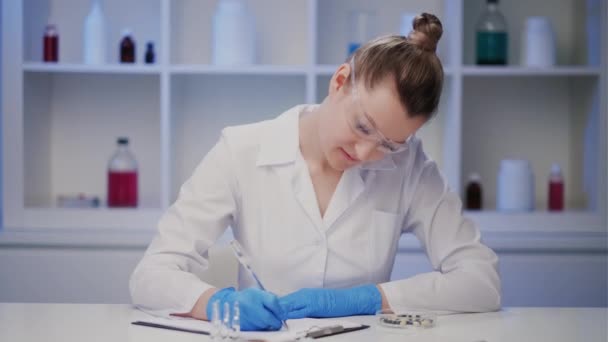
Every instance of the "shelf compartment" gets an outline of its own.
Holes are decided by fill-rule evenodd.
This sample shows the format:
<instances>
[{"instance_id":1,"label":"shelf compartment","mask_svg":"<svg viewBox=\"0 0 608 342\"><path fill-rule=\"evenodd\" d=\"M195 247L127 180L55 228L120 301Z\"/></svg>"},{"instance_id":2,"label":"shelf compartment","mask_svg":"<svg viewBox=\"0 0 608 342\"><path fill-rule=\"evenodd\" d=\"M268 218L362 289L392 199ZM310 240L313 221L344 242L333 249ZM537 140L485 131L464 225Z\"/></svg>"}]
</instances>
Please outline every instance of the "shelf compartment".
<instances>
[{"instance_id":1,"label":"shelf compartment","mask_svg":"<svg viewBox=\"0 0 608 342\"><path fill-rule=\"evenodd\" d=\"M172 148L171 153L172 177L171 182L172 188L170 202L174 202L180 187L192 174L195 168L218 140L222 129L231 125L240 125L275 118L286 110L298 104L305 103L306 83L306 76L280 75L173 75L171 80L172 114Z\"/></svg>"},{"instance_id":2,"label":"shelf compartment","mask_svg":"<svg viewBox=\"0 0 608 342\"><path fill-rule=\"evenodd\" d=\"M59 63L77 64L83 62L83 36L84 22L91 5L91 1L53 0L24 0L23 7L24 11L23 16L24 62L42 62L42 41L45 25L49 23L56 24L59 35ZM158 61L162 47L160 28L160 0L134 0L130 1L112 0L101 1L102 9L106 19L107 34L106 59L108 63L118 63L119 57L119 46L123 29L130 28L136 43L136 58L137 64L143 64L146 42L154 41Z\"/></svg>"},{"instance_id":3,"label":"shelf compartment","mask_svg":"<svg viewBox=\"0 0 608 342\"><path fill-rule=\"evenodd\" d=\"M462 184L461 195L466 185L468 176L472 171L481 174L484 197L484 208L491 210L496 207L496 180L501 159L530 159L535 178L535 207L539 210L547 209L548 178L551 164L556 161L562 168L565 181L565 209L595 211L600 200L597 188L601 181L597 160L601 160L599 144L599 126L600 120L598 91L599 83L597 78L521 78L517 77L501 78L466 78L463 83Z\"/></svg>"},{"instance_id":4,"label":"shelf compartment","mask_svg":"<svg viewBox=\"0 0 608 342\"><path fill-rule=\"evenodd\" d=\"M255 19L257 63L264 65L302 65L309 64L308 51L310 45L308 33L309 19L308 14L308 0L300 0L284 1L278 0L256 0L247 2L249 8ZM171 63L176 64L212 64L212 21L216 6L216 0L181 0L171 2L171 54Z\"/></svg>"},{"instance_id":5,"label":"shelf compartment","mask_svg":"<svg viewBox=\"0 0 608 342\"><path fill-rule=\"evenodd\" d=\"M585 1L571 0L552 1L548 0L515 0L511 1L500 1L499 7L507 22L508 30L508 65L520 65L521 57L522 32L524 28L526 18L530 16L544 16L549 17L556 35L557 65L569 65L574 66L587 64L586 27L586 14ZM475 65L475 27L479 17L485 7L485 0L469 0L462 1L464 8L463 29L463 64L468 65Z\"/></svg>"},{"instance_id":6,"label":"shelf compartment","mask_svg":"<svg viewBox=\"0 0 608 342\"><path fill-rule=\"evenodd\" d=\"M318 2L317 15L318 19L317 30L317 64L334 64L344 62L348 56L348 42L349 38L348 19L348 13L353 10L371 11L375 13L373 36L377 36L385 34L399 34L401 15L404 12L420 13L425 12L433 13L441 20L443 25L448 25L444 17L444 1L437 0L429 1L418 0L414 1L387 0L379 2L360 0L324 0ZM442 61L447 65L448 55L447 39L445 36L439 41L438 54Z\"/></svg>"},{"instance_id":7,"label":"shelf compartment","mask_svg":"<svg viewBox=\"0 0 608 342\"><path fill-rule=\"evenodd\" d=\"M116 137L121 136L130 137L130 148L136 157L139 167L139 205L143 208L160 208L160 106L159 102L160 82L158 75L114 75L27 73L24 76L24 204L24 208L52 208L56 206L58 195L84 194L99 197L102 204L106 203L107 164L116 148Z\"/></svg>"}]
</instances>

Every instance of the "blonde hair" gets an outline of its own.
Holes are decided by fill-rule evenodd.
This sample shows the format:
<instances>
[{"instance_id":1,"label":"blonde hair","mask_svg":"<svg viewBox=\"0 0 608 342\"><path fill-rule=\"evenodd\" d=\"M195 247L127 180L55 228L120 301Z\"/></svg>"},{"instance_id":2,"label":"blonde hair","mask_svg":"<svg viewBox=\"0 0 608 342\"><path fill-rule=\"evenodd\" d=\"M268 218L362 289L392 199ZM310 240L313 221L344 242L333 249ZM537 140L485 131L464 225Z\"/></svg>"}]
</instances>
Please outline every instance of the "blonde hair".
<instances>
[{"instance_id":1,"label":"blonde hair","mask_svg":"<svg viewBox=\"0 0 608 342\"><path fill-rule=\"evenodd\" d=\"M423 116L428 120L433 116L438 106L443 86L443 67L435 52L437 44L443 33L442 24L436 16L428 13L422 13L413 20L413 31L407 36L391 35L379 37L368 42L355 51L349 59L354 59L354 64L357 81L365 81L365 87L370 89L389 76L393 78L402 104L406 109L410 117Z\"/></svg>"}]
</instances>

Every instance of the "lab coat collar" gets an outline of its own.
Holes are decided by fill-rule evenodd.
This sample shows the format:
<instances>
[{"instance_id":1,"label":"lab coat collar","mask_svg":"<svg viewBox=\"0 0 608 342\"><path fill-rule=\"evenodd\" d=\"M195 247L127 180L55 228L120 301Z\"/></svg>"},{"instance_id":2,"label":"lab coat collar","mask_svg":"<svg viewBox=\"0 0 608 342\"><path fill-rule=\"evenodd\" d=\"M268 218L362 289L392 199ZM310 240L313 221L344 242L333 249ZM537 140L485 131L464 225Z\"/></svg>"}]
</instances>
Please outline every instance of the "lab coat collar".
<instances>
[{"instance_id":1,"label":"lab coat collar","mask_svg":"<svg viewBox=\"0 0 608 342\"><path fill-rule=\"evenodd\" d=\"M296 160L299 147L299 117L304 112L313 110L319 105L298 105L279 115L276 119L272 120L268 131L262 139L256 164L258 166L268 166L292 163ZM387 155L382 160L361 164L360 168L364 170L391 170L397 168L392 155Z\"/></svg>"},{"instance_id":2,"label":"lab coat collar","mask_svg":"<svg viewBox=\"0 0 608 342\"><path fill-rule=\"evenodd\" d=\"M308 105L298 105L286 111L270 122L268 131L264 135L261 140L256 166L269 166L285 164L294 162L296 158L299 145L299 117L301 112L307 109Z\"/></svg>"}]
</instances>

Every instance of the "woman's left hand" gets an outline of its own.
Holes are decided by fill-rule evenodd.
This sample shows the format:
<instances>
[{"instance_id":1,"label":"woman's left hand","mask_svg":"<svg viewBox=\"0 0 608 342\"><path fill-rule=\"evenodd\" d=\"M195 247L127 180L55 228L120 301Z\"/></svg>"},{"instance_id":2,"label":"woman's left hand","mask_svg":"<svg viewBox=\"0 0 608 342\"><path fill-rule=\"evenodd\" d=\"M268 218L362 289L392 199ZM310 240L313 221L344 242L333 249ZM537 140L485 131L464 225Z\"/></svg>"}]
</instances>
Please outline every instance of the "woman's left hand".
<instances>
[{"instance_id":1,"label":"woman's left hand","mask_svg":"<svg viewBox=\"0 0 608 342\"><path fill-rule=\"evenodd\" d=\"M382 297L380 292L376 285L371 284L347 289L333 289L311 288L302 289L280 298L279 302L285 314L287 319L295 319L307 317L320 317L318 318L374 314L382 307Z\"/></svg>"}]
</instances>

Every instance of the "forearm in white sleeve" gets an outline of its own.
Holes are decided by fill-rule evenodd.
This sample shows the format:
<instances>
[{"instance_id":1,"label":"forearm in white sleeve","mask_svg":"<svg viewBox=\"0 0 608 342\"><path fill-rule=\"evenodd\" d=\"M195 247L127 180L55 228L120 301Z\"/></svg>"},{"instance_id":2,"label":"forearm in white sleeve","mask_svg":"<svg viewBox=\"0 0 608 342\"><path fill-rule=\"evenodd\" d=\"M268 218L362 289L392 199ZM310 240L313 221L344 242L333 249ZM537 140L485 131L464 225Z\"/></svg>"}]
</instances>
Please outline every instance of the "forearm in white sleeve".
<instances>
[{"instance_id":1,"label":"forearm in white sleeve","mask_svg":"<svg viewBox=\"0 0 608 342\"><path fill-rule=\"evenodd\" d=\"M148 248L144 256L130 278L130 288L133 304L143 309L156 312L162 315L173 313L186 313L190 311L202 293L213 286L202 281L199 276L208 266L208 249L223 233L228 226L232 224L236 209L236 185L230 165L230 155L224 139L220 140L199 165L189 180L182 186L177 200L162 217L158 226L158 233Z\"/></svg>"},{"instance_id":2,"label":"forearm in white sleeve","mask_svg":"<svg viewBox=\"0 0 608 342\"><path fill-rule=\"evenodd\" d=\"M501 309L501 288L498 270L498 258L493 251L481 243L479 231L472 221L462 216L462 204L457 195L449 190L444 179L433 162L428 162L423 169L406 221L406 231L412 231L417 237L431 262L434 272L417 275L410 278L381 284L390 306L411 309L429 310L446 313L463 312L486 312Z\"/></svg>"}]
</instances>

